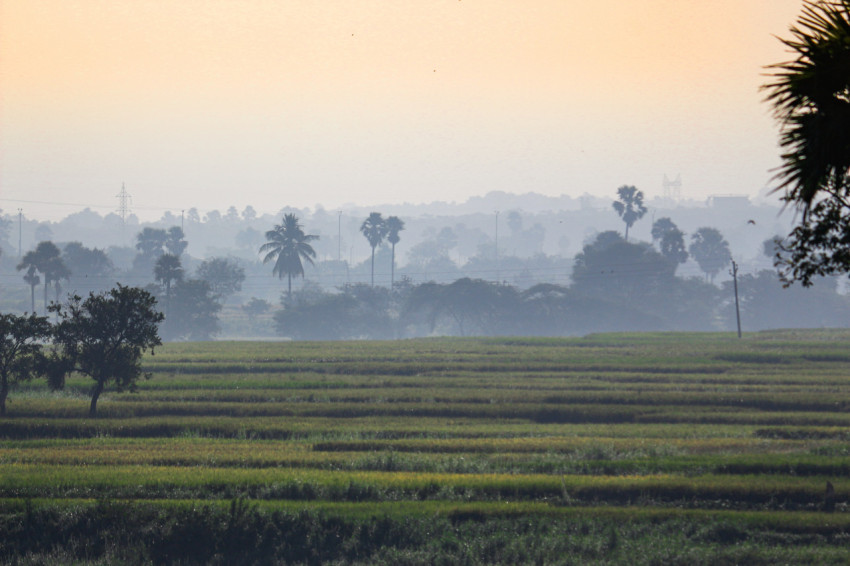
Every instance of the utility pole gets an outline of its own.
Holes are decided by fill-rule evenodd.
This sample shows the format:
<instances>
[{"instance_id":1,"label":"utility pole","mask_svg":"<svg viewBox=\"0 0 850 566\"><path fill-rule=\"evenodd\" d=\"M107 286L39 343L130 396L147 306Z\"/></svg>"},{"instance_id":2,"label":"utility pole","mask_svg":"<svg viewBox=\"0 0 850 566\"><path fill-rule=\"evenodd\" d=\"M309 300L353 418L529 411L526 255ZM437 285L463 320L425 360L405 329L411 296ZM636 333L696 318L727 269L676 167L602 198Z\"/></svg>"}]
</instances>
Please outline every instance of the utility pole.
<instances>
[{"instance_id":1,"label":"utility pole","mask_svg":"<svg viewBox=\"0 0 850 566\"><path fill-rule=\"evenodd\" d=\"M342 210L338 211L338 262L341 262L341 220Z\"/></svg>"},{"instance_id":2,"label":"utility pole","mask_svg":"<svg viewBox=\"0 0 850 566\"><path fill-rule=\"evenodd\" d=\"M737 282L738 266L736 262L732 259L732 269L730 273L733 277L733 282L735 297L735 303L737 326L737 335L740 340L741 336L742 338L740 313L739 304L738 287Z\"/></svg>"},{"instance_id":3,"label":"utility pole","mask_svg":"<svg viewBox=\"0 0 850 566\"><path fill-rule=\"evenodd\" d=\"M22 253L22 249L21 245L22 239L22 208L18 208L19 224L19 234L18 257L20 260Z\"/></svg>"}]
</instances>

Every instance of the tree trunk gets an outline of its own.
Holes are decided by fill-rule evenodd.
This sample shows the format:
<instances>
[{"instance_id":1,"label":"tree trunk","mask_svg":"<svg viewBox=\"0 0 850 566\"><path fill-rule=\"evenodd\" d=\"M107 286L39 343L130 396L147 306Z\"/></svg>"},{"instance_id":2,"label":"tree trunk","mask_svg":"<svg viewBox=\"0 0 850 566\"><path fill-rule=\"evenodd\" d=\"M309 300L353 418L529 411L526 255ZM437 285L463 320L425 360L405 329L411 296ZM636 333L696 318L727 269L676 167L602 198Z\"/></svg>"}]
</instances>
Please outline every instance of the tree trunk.
<instances>
[{"instance_id":1,"label":"tree trunk","mask_svg":"<svg viewBox=\"0 0 850 566\"><path fill-rule=\"evenodd\" d=\"M392 252L391 273L391 291L394 287L394 256L395 244L392 244Z\"/></svg>"},{"instance_id":2,"label":"tree trunk","mask_svg":"<svg viewBox=\"0 0 850 566\"><path fill-rule=\"evenodd\" d=\"M6 416L6 400L8 395L9 389L8 383L3 383L0 387L0 416Z\"/></svg>"},{"instance_id":3,"label":"tree trunk","mask_svg":"<svg viewBox=\"0 0 850 566\"><path fill-rule=\"evenodd\" d=\"M373 245L372 249L371 260L371 286L374 287L374 262L375 248Z\"/></svg>"},{"instance_id":4,"label":"tree trunk","mask_svg":"<svg viewBox=\"0 0 850 566\"><path fill-rule=\"evenodd\" d=\"M166 310L165 315L166 321L170 314L171 287L171 281L169 278L166 282Z\"/></svg>"},{"instance_id":5,"label":"tree trunk","mask_svg":"<svg viewBox=\"0 0 850 566\"><path fill-rule=\"evenodd\" d=\"M36 313L35 308L35 301L34 297L35 291L35 285L31 285L31 301L32 313L34 314Z\"/></svg>"},{"instance_id":6,"label":"tree trunk","mask_svg":"<svg viewBox=\"0 0 850 566\"><path fill-rule=\"evenodd\" d=\"M104 388L104 383L98 380L92 390L92 399L90 404L90 408L89 417L96 417L96 407L99 396L102 392Z\"/></svg>"},{"instance_id":7,"label":"tree trunk","mask_svg":"<svg viewBox=\"0 0 850 566\"><path fill-rule=\"evenodd\" d=\"M287 298L289 306L293 305L292 304L292 299L291 278L291 273L288 273L288 294Z\"/></svg>"},{"instance_id":8,"label":"tree trunk","mask_svg":"<svg viewBox=\"0 0 850 566\"><path fill-rule=\"evenodd\" d=\"M46 278L45 277L44 287L44 291L43 304L45 311L46 312L47 312L48 300L48 288L49 284Z\"/></svg>"}]
</instances>

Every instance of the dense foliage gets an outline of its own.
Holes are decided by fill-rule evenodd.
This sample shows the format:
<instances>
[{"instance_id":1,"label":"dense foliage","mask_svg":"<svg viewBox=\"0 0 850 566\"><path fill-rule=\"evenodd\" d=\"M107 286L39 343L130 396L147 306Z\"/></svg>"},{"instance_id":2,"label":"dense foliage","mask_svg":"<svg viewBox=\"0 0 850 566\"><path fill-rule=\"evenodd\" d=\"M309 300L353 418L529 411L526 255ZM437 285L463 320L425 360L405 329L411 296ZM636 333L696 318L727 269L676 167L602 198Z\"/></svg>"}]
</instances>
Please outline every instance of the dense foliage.
<instances>
[{"instance_id":1,"label":"dense foliage","mask_svg":"<svg viewBox=\"0 0 850 566\"><path fill-rule=\"evenodd\" d=\"M783 199L801 211L800 223L790 234L783 246L785 253L776 257L787 281L799 280L809 286L817 275L850 272L848 257L850 222L850 176L850 36L850 0L805 1L800 19L791 29L791 38L781 40L797 56L794 60L773 66L775 80L766 86L768 97L782 126L780 144L783 150L781 167L778 177L784 192Z\"/></svg>"}]
</instances>

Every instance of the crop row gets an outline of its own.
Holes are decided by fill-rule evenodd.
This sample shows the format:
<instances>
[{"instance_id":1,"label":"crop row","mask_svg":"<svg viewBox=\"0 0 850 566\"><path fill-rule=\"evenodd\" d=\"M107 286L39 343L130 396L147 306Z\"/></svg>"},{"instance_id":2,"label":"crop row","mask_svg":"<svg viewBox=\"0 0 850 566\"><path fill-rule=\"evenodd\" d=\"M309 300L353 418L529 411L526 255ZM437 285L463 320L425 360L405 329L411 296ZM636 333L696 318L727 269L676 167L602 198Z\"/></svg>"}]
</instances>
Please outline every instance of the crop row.
<instances>
[{"instance_id":1,"label":"crop row","mask_svg":"<svg viewBox=\"0 0 850 566\"><path fill-rule=\"evenodd\" d=\"M663 475L611 476L488 474L448 474L401 472L334 471L275 468L232 469L222 468L131 466L42 466L21 464L3 466L4 480L0 490L0 497L13 498L109 498L196 499L245 497L256 499L355 501L438 500L498 500L545 501L555 505L567 505L601 503L620 505L637 504L704 508L818 510L825 504L825 479L766 475L713 475L691 476ZM836 479L832 505L843 509L850 501L850 483Z\"/></svg>"}]
</instances>

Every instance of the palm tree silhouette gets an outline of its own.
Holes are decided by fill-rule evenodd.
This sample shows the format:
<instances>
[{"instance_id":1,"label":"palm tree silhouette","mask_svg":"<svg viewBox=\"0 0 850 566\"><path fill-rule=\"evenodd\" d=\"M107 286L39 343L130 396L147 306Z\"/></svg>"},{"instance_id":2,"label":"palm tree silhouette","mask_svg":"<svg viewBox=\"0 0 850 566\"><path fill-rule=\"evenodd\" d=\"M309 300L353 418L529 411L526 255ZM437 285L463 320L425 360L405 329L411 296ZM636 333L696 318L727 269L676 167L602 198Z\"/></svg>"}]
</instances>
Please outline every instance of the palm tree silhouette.
<instances>
[{"instance_id":1,"label":"palm tree silhouette","mask_svg":"<svg viewBox=\"0 0 850 566\"><path fill-rule=\"evenodd\" d=\"M643 204L643 193L633 186L627 186L625 185L618 188L618 201L613 202L613 207L618 214L623 220L626 225L625 236L625 241L628 241L628 235L629 229L634 223L645 215L647 209Z\"/></svg>"},{"instance_id":2,"label":"palm tree silhouette","mask_svg":"<svg viewBox=\"0 0 850 566\"><path fill-rule=\"evenodd\" d=\"M172 295L171 290L172 282L181 281L184 273L181 262L178 256L173 254L163 254L157 261L154 267L154 277L156 281L165 284L165 296L165 321L168 325L170 310L170 304Z\"/></svg>"},{"instance_id":3,"label":"palm tree silhouette","mask_svg":"<svg viewBox=\"0 0 850 566\"><path fill-rule=\"evenodd\" d=\"M387 226L386 222L382 217L380 213L372 212L362 224L360 230L368 241L371 247L371 285L374 286L374 262L375 248L380 245L387 233Z\"/></svg>"},{"instance_id":4,"label":"palm tree silhouette","mask_svg":"<svg viewBox=\"0 0 850 566\"><path fill-rule=\"evenodd\" d=\"M394 286L395 249L396 244L400 241L399 232L404 229L404 222L396 216L390 216L385 220L387 231L387 240L391 243L392 247L391 274L391 290Z\"/></svg>"},{"instance_id":5,"label":"palm tree silhouette","mask_svg":"<svg viewBox=\"0 0 850 566\"><path fill-rule=\"evenodd\" d=\"M26 267L27 271L23 277L24 281L31 287L31 310L34 315L36 313L35 306L35 300L34 298L35 288L41 281L36 269L34 265L30 264ZM23 262L18 266L18 270L23 269ZM26 254L24 258L26 258Z\"/></svg>"},{"instance_id":6,"label":"palm tree silhouette","mask_svg":"<svg viewBox=\"0 0 850 566\"><path fill-rule=\"evenodd\" d=\"M800 204L805 219L819 192L824 191L846 206L848 175L850 171L850 71L850 0L827 2L806 0L797 25L791 28L792 39L780 39L798 57L793 61L772 65L774 81L762 87L768 91L767 101L773 105L775 114L782 125L780 144L784 151L777 177L781 182L777 189L785 189L784 201Z\"/></svg>"},{"instance_id":7,"label":"palm tree silhouette","mask_svg":"<svg viewBox=\"0 0 850 566\"><path fill-rule=\"evenodd\" d=\"M59 281L63 279L68 280L71 273L61 258L61 253L58 247L50 241L41 241L35 249L26 253L16 268L19 271L26 269L27 273L24 277L25 281L31 286L31 290L34 297L34 287L40 283L40 278L35 274L36 270L44 277L44 295L43 299L45 310L48 304L48 290L52 282L56 285L57 295L57 302L59 291ZM33 312L35 312L33 297Z\"/></svg>"},{"instance_id":8,"label":"palm tree silhouette","mask_svg":"<svg viewBox=\"0 0 850 566\"><path fill-rule=\"evenodd\" d=\"M291 284L292 276L304 275L302 258L312 265L316 254L309 242L317 240L318 236L305 234L297 217L293 214L288 213L283 216L283 224L275 225L274 229L266 232L265 236L268 241L259 248L259 253L266 253L263 263L274 261L273 274L282 279L285 274L288 280L288 300L291 304Z\"/></svg>"}]
</instances>

